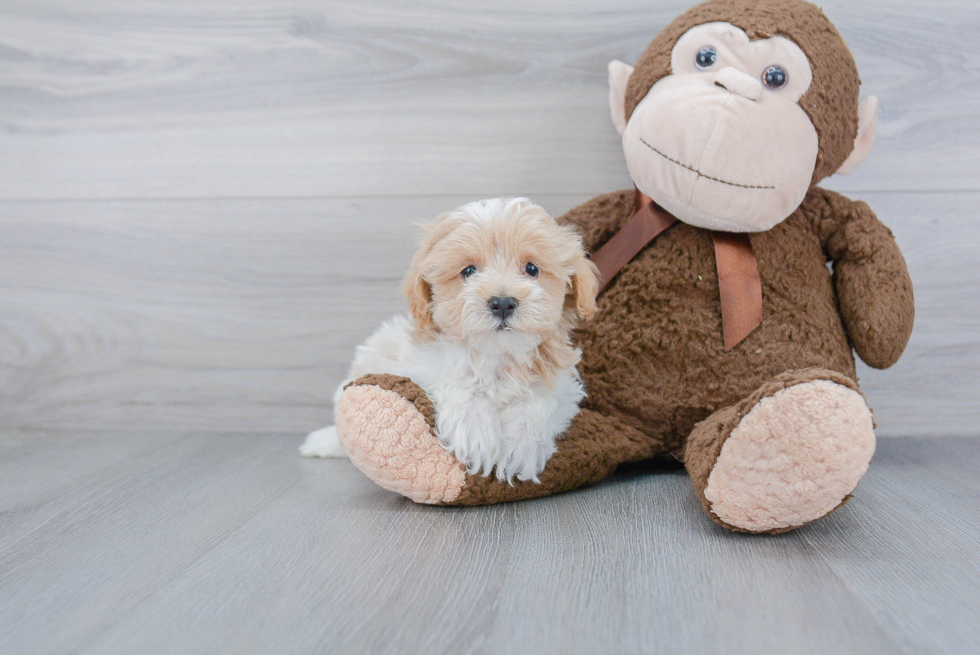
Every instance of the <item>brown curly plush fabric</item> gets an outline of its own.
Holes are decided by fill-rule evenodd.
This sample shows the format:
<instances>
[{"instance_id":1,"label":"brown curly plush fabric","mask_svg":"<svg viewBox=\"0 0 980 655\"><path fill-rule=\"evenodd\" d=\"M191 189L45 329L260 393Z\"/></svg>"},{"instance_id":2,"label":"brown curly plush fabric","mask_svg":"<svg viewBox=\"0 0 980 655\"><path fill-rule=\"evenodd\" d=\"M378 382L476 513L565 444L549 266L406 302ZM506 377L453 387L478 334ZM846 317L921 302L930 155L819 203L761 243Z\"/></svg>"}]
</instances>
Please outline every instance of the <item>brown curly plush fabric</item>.
<instances>
[{"instance_id":1,"label":"brown curly plush fabric","mask_svg":"<svg viewBox=\"0 0 980 655\"><path fill-rule=\"evenodd\" d=\"M676 42L685 32L698 25L711 22L727 22L740 28L753 40L781 36L797 44L810 60L813 77L810 89L798 102L809 116L819 136L820 150L812 180L815 184L837 171L852 151L858 127L857 114L860 80L852 55L835 27L815 5L799 0L713 0L694 7L677 18L652 41L636 65L627 86L625 107L627 119L657 81L671 74L671 52Z\"/></svg>"},{"instance_id":2,"label":"brown curly plush fabric","mask_svg":"<svg viewBox=\"0 0 980 655\"><path fill-rule=\"evenodd\" d=\"M895 363L910 336L914 314L911 283L901 254L891 234L864 203L856 203L836 193L814 187L794 214L771 230L750 235L763 285L763 320L761 326L729 353L724 351L717 275L710 232L681 223L660 236L625 267L599 300L597 316L579 331L577 340L584 353L580 367L589 395L584 406L616 418L660 442L663 450L679 451L694 425L718 409L737 402L786 370L825 368L855 378L852 345L869 365L883 368ZM594 251L631 216L633 209L634 190L626 190L593 199L559 219L579 226L587 248ZM825 266L829 258L836 263L833 278Z\"/></svg>"}]
</instances>

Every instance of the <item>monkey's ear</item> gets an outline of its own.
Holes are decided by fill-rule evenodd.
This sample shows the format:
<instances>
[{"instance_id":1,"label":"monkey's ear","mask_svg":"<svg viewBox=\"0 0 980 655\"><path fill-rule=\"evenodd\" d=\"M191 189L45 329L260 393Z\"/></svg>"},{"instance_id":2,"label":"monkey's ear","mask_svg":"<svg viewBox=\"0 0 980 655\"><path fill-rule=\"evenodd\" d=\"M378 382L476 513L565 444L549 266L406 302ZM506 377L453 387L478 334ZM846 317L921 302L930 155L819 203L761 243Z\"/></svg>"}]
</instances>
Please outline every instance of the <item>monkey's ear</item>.
<instances>
[{"instance_id":1,"label":"monkey's ear","mask_svg":"<svg viewBox=\"0 0 980 655\"><path fill-rule=\"evenodd\" d=\"M625 102L625 94L628 81L633 72L634 68L618 60L613 60L608 65L608 76L610 91L610 106L612 121L618 133L622 135L626 129Z\"/></svg>"},{"instance_id":2,"label":"monkey's ear","mask_svg":"<svg viewBox=\"0 0 980 655\"><path fill-rule=\"evenodd\" d=\"M858 116L859 120L857 137L856 137L853 151L838 170L836 174L847 175L856 170L870 152L875 142L878 120L878 99L874 96L869 96L860 102L858 109Z\"/></svg>"}]
</instances>

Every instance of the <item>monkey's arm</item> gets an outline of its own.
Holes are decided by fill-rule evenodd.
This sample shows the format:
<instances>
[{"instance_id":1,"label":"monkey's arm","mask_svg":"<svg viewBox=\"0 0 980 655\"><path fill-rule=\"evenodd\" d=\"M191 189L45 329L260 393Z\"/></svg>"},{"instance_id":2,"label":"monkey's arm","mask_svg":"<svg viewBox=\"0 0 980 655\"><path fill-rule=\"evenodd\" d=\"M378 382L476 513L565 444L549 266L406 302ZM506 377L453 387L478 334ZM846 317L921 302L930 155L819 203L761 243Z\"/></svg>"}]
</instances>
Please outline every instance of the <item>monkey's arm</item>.
<instances>
[{"instance_id":1,"label":"monkey's arm","mask_svg":"<svg viewBox=\"0 0 980 655\"><path fill-rule=\"evenodd\" d=\"M913 287L904 259L890 230L880 222L866 203L853 201L833 192L823 191L825 205L817 227L829 259L833 261L834 281L844 323L849 339L860 358L872 367L882 369L893 365L904 351L912 331L914 316Z\"/></svg>"},{"instance_id":2,"label":"monkey's arm","mask_svg":"<svg viewBox=\"0 0 980 655\"><path fill-rule=\"evenodd\" d=\"M600 195L572 209L556 220L563 225L574 225L582 238L584 246L589 253L594 253L611 238L632 214L635 201L635 190L631 189Z\"/></svg>"}]
</instances>

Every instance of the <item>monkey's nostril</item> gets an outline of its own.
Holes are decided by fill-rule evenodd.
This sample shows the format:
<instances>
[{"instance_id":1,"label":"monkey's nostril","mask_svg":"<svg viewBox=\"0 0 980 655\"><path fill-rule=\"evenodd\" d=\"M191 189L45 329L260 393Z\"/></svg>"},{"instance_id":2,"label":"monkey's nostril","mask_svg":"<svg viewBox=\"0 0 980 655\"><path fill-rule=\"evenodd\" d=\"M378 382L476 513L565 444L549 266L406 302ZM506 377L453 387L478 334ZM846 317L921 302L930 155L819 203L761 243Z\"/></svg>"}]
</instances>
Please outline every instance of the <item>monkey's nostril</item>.
<instances>
[{"instance_id":1,"label":"monkey's nostril","mask_svg":"<svg viewBox=\"0 0 980 655\"><path fill-rule=\"evenodd\" d=\"M488 308L493 315L501 319L505 319L514 313L518 304L516 299L512 297L504 297L498 296L491 298L488 302Z\"/></svg>"}]
</instances>

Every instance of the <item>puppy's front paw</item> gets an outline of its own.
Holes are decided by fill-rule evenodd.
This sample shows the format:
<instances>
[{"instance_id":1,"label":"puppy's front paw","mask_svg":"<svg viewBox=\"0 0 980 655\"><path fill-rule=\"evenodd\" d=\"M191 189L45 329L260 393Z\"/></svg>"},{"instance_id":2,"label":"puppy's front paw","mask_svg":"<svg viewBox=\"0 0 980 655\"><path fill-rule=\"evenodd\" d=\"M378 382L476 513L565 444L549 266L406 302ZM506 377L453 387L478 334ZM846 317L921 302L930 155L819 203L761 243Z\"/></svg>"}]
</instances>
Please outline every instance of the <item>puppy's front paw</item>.
<instances>
[{"instance_id":1,"label":"puppy's front paw","mask_svg":"<svg viewBox=\"0 0 980 655\"><path fill-rule=\"evenodd\" d=\"M530 481L540 483L538 476L544 469L548 461L556 450L555 442L557 435L555 426L544 419L552 413L547 405L543 406L539 403L514 403L505 410L502 423L502 434L501 455L496 468L496 477L511 484L515 478L520 481Z\"/></svg>"},{"instance_id":2,"label":"puppy's front paw","mask_svg":"<svg viewBox=\"0 0 980 655\"><path fill-rule=\"evenodd\" d=\"M336 426L329 426L310 433L304 442L300 447L300 452L303 456L310 457L343 458L347 457L340 444L338 437Z\"/></svg>"},{"instance_id":3,"label":"puppy's front paw","mask_svg":"<svg viewBox=\"0 0 980 655\"><path fill-rule=\"evenodd\" d=\"M489 476L500 455L499 433L501 429L495 411L476 402L461 407L441 406L436 419L439 443L458 460L471 475Z\"/></svg>"},{"instance_id":4,"label":"puppy's front paw","mask_svg":"<svg viewBox=\"0 0 980 655\"><path fill-rule=\"evenodd\" d=\"M511 443L505 446L502 458L496 469L496 476L500 481L512 482L514 478L520 481L532 481L536 483L540 483L538 476L543 470L556 449L553 440L540 441L530 438L526 438L519 441Z\"/></svg>"}]
</instances>

